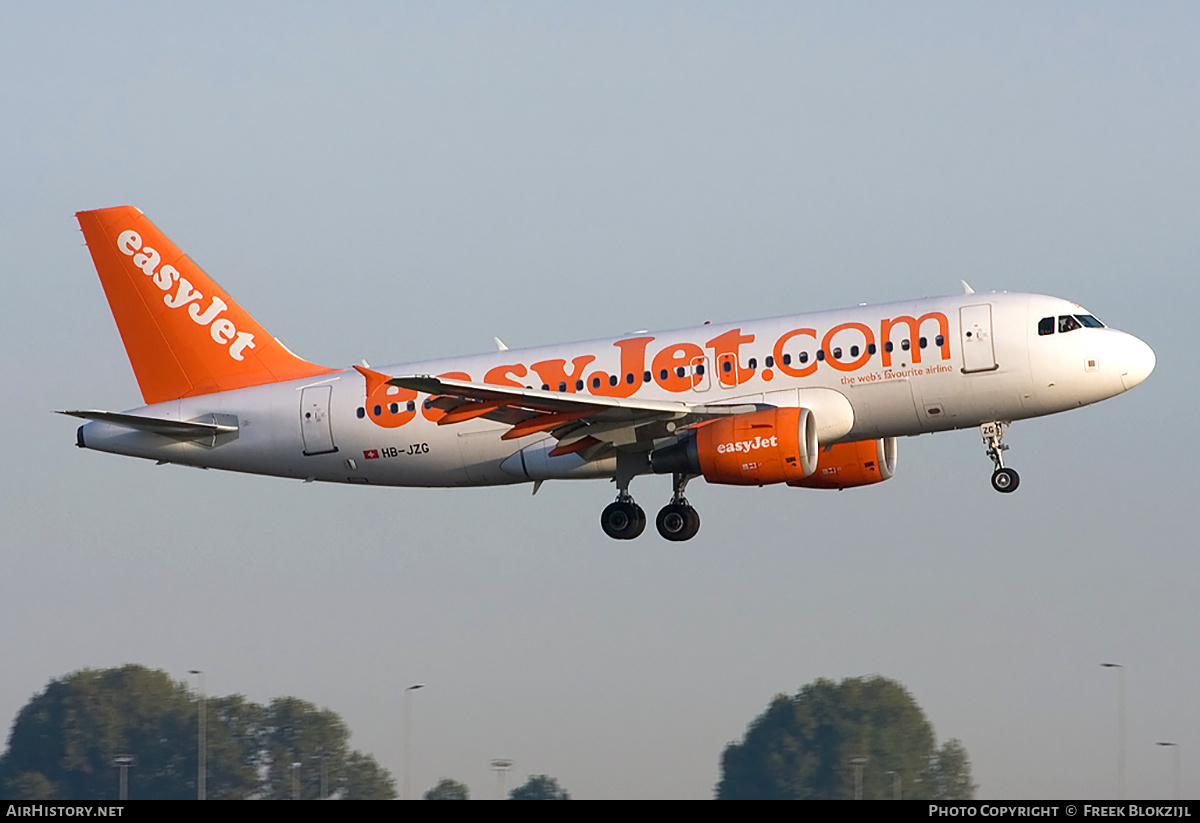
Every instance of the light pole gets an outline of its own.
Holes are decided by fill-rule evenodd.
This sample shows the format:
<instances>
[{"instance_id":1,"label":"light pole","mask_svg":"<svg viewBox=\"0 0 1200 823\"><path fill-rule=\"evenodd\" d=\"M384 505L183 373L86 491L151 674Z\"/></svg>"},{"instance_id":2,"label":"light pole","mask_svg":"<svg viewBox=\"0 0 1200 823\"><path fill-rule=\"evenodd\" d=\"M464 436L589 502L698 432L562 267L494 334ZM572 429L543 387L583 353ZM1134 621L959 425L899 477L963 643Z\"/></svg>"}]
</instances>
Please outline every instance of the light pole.
<instances>
[{"instance_id":1,"label":"light pole","mask_svg":"<svg viewBox=\"0 0 1200 823\"><path fill-rule=\"evenodd\" d=\"M291 800L299 800L298 771L302 764L299 762L293 762L291 765L292 791L292 795Z\"/></svg>"},{"instance_id":2,"label":"light pole","mask_svg":"<svg viewBox=\"0 0 1200 823\"><path fill-rule=\"evenodd\" d=\"M856 756L849 759L849 763L855 767L855 793L854 800L862 800L862 776L863 768L869 759L864 756Z\"/></svg>"},{"instance_id":3,"label":"light pole","mask_svg":"<svg viewBox=\"0 0 1200 823\"><path fill-rule=\"evenodd\" d=\"M1174 769L1173 770L1173 779L1174 799L1178 800L1181 798L1180 787L1180 747L1178 743L1172 742L1160 742L1155 743L1161 747L1171 747L1173 750Z\"/></svg>"},{"instance_id":4,"label":"light pole","mask_svg":"<svg viewBox=\"0 0 1200 823\"><path fill-rule=\"evenodd\" d=\"M901 779L899 771L889 771L886 773L892 775L893 779L893 800L901 800Z\"/></svg>"},{"instance_id":5,"label":"light pole","mask_svg":"<svg viewBox=\"0 0 1200 823\"><path fill-rule=\"evenodd\" d=\"M117 766L119 771L119 799L125 802L128 798L127 769L131 766L136 765L136 757L128 754L124 754L115 756L112 761L112 765Z\"/></svg>"},{"instance_id":6,"label":"light pole","mask_svg":"<svg viewBox=\"0 0 1200 823\"><path fill-rule=\"evenodd\" d=\"M411 800L411 692L426 687L422 682L408 687L404 690L404 800Z\"/></svg>"},{"instance_id":7,"label":"light pole","mask_svg":"<svg viewBox=\"0 0 1200 823\"><path fill-rule=\"evenodd\" d=\"M1101 667L1118 669L1118 800L1124 800L1125 794L1125 668L1122 664L1110 663L1101 663Z\"/></svg>"},{"instance_id":8,"label":"light pole","mask_svg":"<svg viewBox=\"0 0 1200 823\"><path fill-rule=\"evenodd\" d=\"M204 672L200 670L189 670L189 674L198 675L199 704L198 713L198 755L197 778L197 800L206 800L206 696L204 684Z\"/></svg>"},{"instance_id":9,"label":"light pole","mask_svg":"<svg viewBox=\"0 0 1200 823\"><path fill-rule=\"evenodd\" d=\"M497 774L497 792L496 799L500 800L504 799L505 782L505 776L507 772L513 765L513 761L506 759L494 759L490 762L490 766Z\"/></svg>"}]
</instances>

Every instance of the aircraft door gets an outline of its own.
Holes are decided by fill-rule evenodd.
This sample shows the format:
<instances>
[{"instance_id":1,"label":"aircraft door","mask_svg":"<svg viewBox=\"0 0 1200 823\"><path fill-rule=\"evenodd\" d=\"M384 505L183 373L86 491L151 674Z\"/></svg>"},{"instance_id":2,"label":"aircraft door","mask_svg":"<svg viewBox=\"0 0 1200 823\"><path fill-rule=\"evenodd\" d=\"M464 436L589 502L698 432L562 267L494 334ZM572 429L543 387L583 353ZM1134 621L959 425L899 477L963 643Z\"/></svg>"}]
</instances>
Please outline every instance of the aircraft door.
<instances>
[{"instance_id":1,"label":"aircraft door","mask_svg":"<svg viewBox=\"0 0 1200 823\"><path fill-rule=\"evenodd\" d=\"M300 419L302 436L305 455L325 454L337 451L332 435L329 409L332 389L330 385L305 387L301 393Z\"/></svg>"},{"instance_id":2,"label":"aircraft door","mask_svg":"<svg viewBox=\"0 0 1200 823\"><path fill-rule=\"evenodd\" d=\"M705 391L709 388L710 382L706 356L699 356L691 361L689 366L693 390L699 392Z\"/></svg>"},{"instance_id":3,"label":"aircraft door","mask_svg":"<svg viewBox=\"0 0 1200 823\"><path fill-rule=\"evenodd\" d=\"M739 385L738 376L739 366L736 353L723 353L718 356L716 361L717 375L718 382L723 386L732 388Z\"/></svg>"},{"instance_id":4,"label":"aircraft door","mask_svg":"<svg viewBox=\"0 0 1200 823\"><path fill-rule=\"evenodd\" d=\"M998 368L995 357L992 333L991 304L981 304L960 308L960 339L963 356L963 373L971 373L992 371Z\"/></svg>"}]
</instances>

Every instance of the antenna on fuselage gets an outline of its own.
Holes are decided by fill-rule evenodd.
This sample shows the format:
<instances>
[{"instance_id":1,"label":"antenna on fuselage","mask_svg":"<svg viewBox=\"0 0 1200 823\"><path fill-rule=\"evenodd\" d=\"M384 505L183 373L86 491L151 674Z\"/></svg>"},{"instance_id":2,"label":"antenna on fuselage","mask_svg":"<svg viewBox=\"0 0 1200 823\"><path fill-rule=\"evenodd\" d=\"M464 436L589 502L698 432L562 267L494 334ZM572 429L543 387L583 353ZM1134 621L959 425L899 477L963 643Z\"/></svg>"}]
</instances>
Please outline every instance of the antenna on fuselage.
<instances>
[{"instance_id":1,"label":"antenna on fuselage","mask_svg":"<svg viewBox=\"0 0 1200 823\"><path fill-rule=\"evenodd\" d=\"M963 294L966 295L974 294L975 290L964 280L960 280L963 290Z\"/></svg>"}]
</instances>

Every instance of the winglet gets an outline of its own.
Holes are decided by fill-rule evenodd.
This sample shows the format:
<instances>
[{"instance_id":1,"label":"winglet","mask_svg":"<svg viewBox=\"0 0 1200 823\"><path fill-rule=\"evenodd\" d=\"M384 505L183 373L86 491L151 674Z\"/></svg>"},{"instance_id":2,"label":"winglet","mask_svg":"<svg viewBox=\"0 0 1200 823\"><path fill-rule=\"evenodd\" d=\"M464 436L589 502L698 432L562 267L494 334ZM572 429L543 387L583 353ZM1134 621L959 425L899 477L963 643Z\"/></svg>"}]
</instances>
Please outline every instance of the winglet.
<instances>
[{"instance_id":1,"label":"winglet","mask_svg":"<svg viewBox=\"0 0 1200 823\"><path fill-rule=\"evenodd\" d=\"M334 372L295 356L250 316L136 208L126 206L76 213L145 401L153 403Z\"/></svg>"}]
</instances>

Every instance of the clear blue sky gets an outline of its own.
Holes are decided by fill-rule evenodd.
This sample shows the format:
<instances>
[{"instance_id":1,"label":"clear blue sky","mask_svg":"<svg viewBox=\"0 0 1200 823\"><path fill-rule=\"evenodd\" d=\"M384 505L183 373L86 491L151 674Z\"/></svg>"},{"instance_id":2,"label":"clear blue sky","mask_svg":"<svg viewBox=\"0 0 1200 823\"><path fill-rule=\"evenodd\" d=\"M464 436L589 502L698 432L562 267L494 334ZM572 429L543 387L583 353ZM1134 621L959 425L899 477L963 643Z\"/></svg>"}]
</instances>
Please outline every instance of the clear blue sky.
<instances>
[{"instance_id":1,"label":"clear blue sky","mask_svg":"<svg viewBox=\"0 0 1200 823\"><path fill-rule=\"evenodd\" d=\"M986 798L1106 797L1116 793L1116 677L1099 662L1128 666L1128 796L1169 797L1172 757L1155 740L1182 743L1184 792L1200 796L1200 562L1197 549L1195 313L1200 242L1200 7L1191 3L418 3L78 3L0 5L0 314L4 469L0 481L0 719L5 724L53 676L133 661L173 673L204 668L212 694L297 695L343 714L359 747L401 774L401 689L415 681L414 787L422 791L447 775L490 797L489 758L513 758L514 777L549 772L577 797L711 797L721 752L776 695L816 679L880 673L905 683L944 738L963 740ZM343 488L168 467L74 449L75 422L52 409L136 407L141 400L73 213L118 204L137 205L293 351L324 364L384 363L488 350L495 334L513 347L957 291L960 277L981 290L1037 291L1069 298L1154 346L1159 367L1141 388L1098 406L1012 427L1008 460L1023 473L1020 492L998 496L975 431L901 440L899 474L882 486L843 493L690 486L705 527L691 543L609 541L596 522L613 489L602 481L463 491ZM639 478L632 489L649 511L669 497L667 478Z\"/></svg>"}]
</instances>

